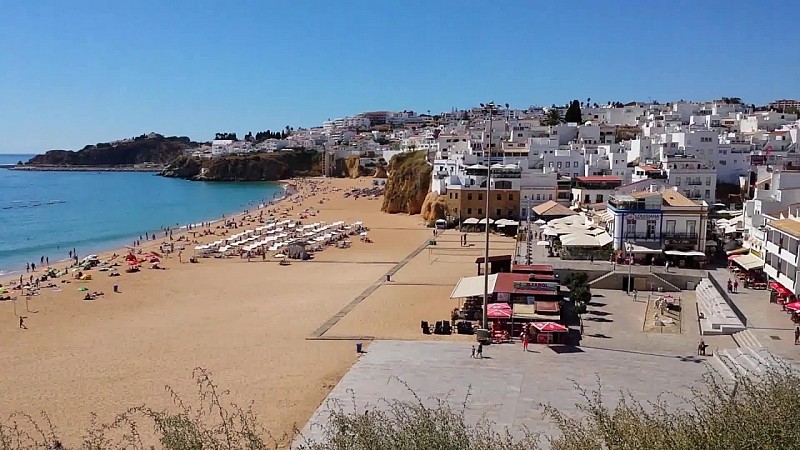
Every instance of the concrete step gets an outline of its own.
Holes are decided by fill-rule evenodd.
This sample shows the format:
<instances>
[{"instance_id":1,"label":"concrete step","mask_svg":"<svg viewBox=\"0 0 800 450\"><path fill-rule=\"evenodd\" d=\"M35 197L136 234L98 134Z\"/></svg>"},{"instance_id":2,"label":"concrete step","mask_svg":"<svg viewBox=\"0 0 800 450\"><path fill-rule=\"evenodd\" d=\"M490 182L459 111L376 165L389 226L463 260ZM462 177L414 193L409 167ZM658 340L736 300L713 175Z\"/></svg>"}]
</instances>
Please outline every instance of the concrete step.
<instances>
[{"instance_id":1,"label":"concrete step","mask_svg":"<svg viewBox=\"0 0 800 450\"><path fill-rule=\"evenodd\" d=\"M763 348L763 346L755 336L750 330L745 329L741 331L734 334L733 337L735 341L739 347L749 347L754 349Z\"/></svg>"},{"instance_id":2,"label":"concrete step","mask_svg":"<svg viewBox=\"0 0 800 450\"><path fill-rule=\"evenodd\" d=\"M611 271L607 273L589 282L588 281L588 286L592 287L591 286L607 278L614 276L616 273L615 271Z\"/></svg>"},{"instance_id":3,"label":"concrete step","mask_svg":"<svg viewBox=\"0 0 800 450\"><path fill-rule=\"evenodd\" d=\"M663 283L667 286L672 288L673 290L677 292L681 291L681 289L666 280L658 275L654 273L649 274Z\"/></svg>"},{"instance_id":4,"label":"concrete step","mask_svg":"<svg viewBox=\"0 0 800 450\"><path fill-rule=\"evenodd\" d=\"M728 356L723 354L721 350L717 349L714 353L713 358L714 363L712 366L717 372L726 377L733 379L735 370L732 360L731 362Z\"/></svg>"},{"instance_id":5,"label":"concrete step","mask_svg":"<svg viewBox=\"0 0 800 450\"><path fill-rule=\"evenodd\" d=\"M743 375L756 375L762 373L763 369L759 361L755 361L749 356L749 352L744 351L740 348L735 348L731 349L725 349L721 352L728 357L733 363L738 372Z\"/></svg>"}]
</instances>

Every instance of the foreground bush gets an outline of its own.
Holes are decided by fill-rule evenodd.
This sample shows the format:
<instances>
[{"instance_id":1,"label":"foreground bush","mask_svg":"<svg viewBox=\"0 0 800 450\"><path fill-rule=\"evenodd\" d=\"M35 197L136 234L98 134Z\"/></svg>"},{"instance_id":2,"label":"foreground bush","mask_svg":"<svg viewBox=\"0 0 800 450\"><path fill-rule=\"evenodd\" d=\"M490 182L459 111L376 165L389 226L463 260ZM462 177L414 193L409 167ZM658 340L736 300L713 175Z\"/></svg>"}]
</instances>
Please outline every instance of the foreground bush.
<instances>
[{"instance_id":1,"label":"foreground bush","mask_svg":"<svg viewBox=\"0 0 800 450\"><path fill-rule=\"evenodd\" d=\"M336 404L330 419L323 427L323 438L318 442L304 442L301 447L306 450L407 450L416 449L466 450L535 449L548 447L555 450L640 449L690 450L783 449L800 449L800 374L793 368L777 364L758 379L739 377L730 384L709 372L705 384L684 398L666 394L652 402L643 402L625 395L611 406L606 405L600 388L593 391L582 390L584 401L580 406L582 417L567 417L551 406L542 405L543 414L551 419L558 432L556 438L546 439L524 432L514 436L488 422L468 423L464 416L467 400L456 410L444 399L427 406L418 397L415 402L388 401L365 412L349 411ZM199 369L194 373L198 386L199 404L195 407L187 405L168 387L167 391L175 403L177 412L154 411L144 407L131 408L108 423L92 422L81 444L69 448L96 449L146 449L152 446L168 449L258 449L277 448L288 444L288 437L276 441L261 427L251 411L226 401L227 392L219 390L206 371ZM61 448L56 430L45 415L40 419L22 414L15 414L0 424L0 450Z\"/></svg>"}]
</instances>

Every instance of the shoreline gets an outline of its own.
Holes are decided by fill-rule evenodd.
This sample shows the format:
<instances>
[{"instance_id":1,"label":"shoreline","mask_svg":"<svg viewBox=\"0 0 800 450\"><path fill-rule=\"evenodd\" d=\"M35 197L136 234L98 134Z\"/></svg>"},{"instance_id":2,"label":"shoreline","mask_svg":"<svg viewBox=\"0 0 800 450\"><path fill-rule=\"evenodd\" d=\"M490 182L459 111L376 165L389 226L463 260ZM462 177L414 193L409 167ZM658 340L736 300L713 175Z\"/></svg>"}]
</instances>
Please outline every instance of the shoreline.
<instances>
[{"instance_id":1,"label":"shoreline","mask_svg":"<svg viewBox=\"0 0 800 450\"><path fill-rule=\"evenodd\" d=\"M199 227L203 222L209 226L215 226L226 220L226 217L234 217L243 215L244 211L259 210L278 205L298 192L293 179L274 181L282 190L282 194L266 202L260 199L257 205L251 208L239 209L227 214L223 213L217 214L215 219L196 221L173 228L166 227L174 231L173 235L176 239L190 231L188 226ZM80 253L84 256L92 254L125 254L131 250L129 245L124 244L118 245L122 242L130 242L136 240L137 234L125 238L121 241L115 240L107 245L99 244L90 244L84 247L87 253ZM29 276L34 273L45 273L41 270L34 272L27 272L20 266L19 268L0 268L0 285L4 285L11 281L18 281L19 275ZM68 258L62 258L55 261L48 267L57 267L66 263L70 266L72 260ZM138 247L143 248L163 238L157 236L155 240L143 241L144 245ZM147 232L153 234L153 230L144 230L140 234ZM48 268L45 264L42 269ZM158 233L164 232L162 228Z\"/></svg>"},{"instance_id":2,"label":"shoreline","mask_svg":"<svg viewBox=\"0 0 800 450\"><path fill-rule=\"evenodd\" d=\"M167 166L166 165L141 167L129 166L67 166L45 165L37 165L33 166L25 165L9 164L11 165L0 165L0 168L21 171L46 171L69 172L152 172L156 173L160 172Z\"/></svg>"}]
</instances>

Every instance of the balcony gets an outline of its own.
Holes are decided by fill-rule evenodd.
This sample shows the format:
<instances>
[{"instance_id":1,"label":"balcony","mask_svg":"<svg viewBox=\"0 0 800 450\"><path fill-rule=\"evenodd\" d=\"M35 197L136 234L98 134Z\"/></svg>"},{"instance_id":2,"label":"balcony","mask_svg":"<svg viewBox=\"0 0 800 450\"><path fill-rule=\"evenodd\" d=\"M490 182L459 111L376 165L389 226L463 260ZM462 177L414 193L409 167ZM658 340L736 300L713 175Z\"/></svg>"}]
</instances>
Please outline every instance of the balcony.
<instances>
[{"instance_id":1,"label":"balcony","mask_svg":"<svg viewBox=\"0 0 800 450\"><path fill-rule=\"evenodd\" d=\"M668 231L663 233L664 239L697 239L698 235L696 232L672 232Z\"/></svg>"},{"instance_id":2,"label":"balcony","mask_svg":"<svg viewBox=\"0 0 800 450\"><path fill-rule=\"evenodd\" d=\"M635 233L628 233L623 236L623 241L642 242L642 241L649 242L656 242L661 241L661 236L657 234Z\"/></svg>"},{"instance_id":3,"label":"balcony","mask_svg":"<svg viewBox=\"0 0 800 450\"><path fill-rule=\"evenodd\" d=\"M702 181L698 180L693 180L695 181L687 181L686 184L692 186L700 186L702 185Z\"/></svg>"}]
</instances>

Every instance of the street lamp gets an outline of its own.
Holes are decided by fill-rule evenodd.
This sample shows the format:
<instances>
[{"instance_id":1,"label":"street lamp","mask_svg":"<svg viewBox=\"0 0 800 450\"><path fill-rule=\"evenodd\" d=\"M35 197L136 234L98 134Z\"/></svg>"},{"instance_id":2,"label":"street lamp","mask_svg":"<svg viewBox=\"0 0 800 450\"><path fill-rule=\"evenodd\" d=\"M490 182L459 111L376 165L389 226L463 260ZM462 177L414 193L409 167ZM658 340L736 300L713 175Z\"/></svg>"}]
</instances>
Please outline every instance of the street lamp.
<instances>
[{"instance_id":1,"label":"street lamp","mask_svg":"<svg viewBox=\"0 0 800 450\"><path fill-rule=\"evenodd\" d=\"M489 263L489 246L490 234L489 230L490 200L491 188L490 190L491 176L491 156L493 128L493 115L496 110L496 105L492 102L485 104L481 103L480 105L489 115L489 141L487 150L488 154L487 159L487 166L486 189L485 193L486 197L485 214L485 236L484 259L484 287L483 300L482 329L488 329L487 307L489 294L488 289Z\"/></svg>"},{"instance_id":2,"label":"street lamp","mask_svg":"<svg viewBox=\"0 0 800 450\"><path fill-rule=\"evenodd\" d=\"M629 269L628 278L628 294L630 295L632 288L632 275L633 255L632 250L633 252L633 244L627 240L625 243L625 248L627 253Z\"/></svg>"}]
</instances>

